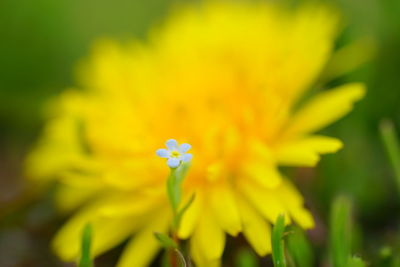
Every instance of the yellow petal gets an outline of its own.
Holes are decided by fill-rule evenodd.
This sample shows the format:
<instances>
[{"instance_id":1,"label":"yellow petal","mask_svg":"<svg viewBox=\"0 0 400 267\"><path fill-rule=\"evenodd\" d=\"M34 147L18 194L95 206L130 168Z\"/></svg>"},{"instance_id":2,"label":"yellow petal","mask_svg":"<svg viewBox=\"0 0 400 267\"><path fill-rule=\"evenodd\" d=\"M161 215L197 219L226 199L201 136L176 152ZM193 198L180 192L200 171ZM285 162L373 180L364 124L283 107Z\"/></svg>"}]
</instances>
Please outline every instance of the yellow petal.
<instances>
[{"instance_id":1,"label":"yellow petal","mask_svg":"<svg viewBox=\"0 0 400 267\"><path fill-rule=\"evenodd\" d=\"M102 185L100 183L96 183L91 187L85 188L85 191L81 188L64 184L62 186L58 187L55 196L55 201L57 205L61 212L67 212L77 208L88 200L90 199L98 193Z\"/></svg>"},{"instance_id":2,"label":"yellow petal","mask_svg":"<svg viewBox=\"0 0 400 267\"><path fill-rule=\"evenodd\" d=\"M267 188L273 188L278 187L281 181L281 176L277 169L276 170L276 166L270 164L258 162L249 162L251 163L246 163L245 168L245 176L253 180L260 185Z\"/></svg>"},{"instance_id":3,"label":"yellow petal","mask_svg":"<svg viewBox=\"0 0 400 267\"><path fill-rule=\"evenodd\" d=\"M57 234L52 244L54 249L63 261L73 261L77 259L79 255L82 230L87 223L91 224L93 228L93 241L92 252L93 256L98 255L107 250L113 247L128 237L142 222L142 221L137 218L128 217L120 218L106 218L99 216L98 212L99 208L105 203L96 203L91 206L81 211L66 223Z\"/></svg>"},{"instance_id":4,"label":"yellow petal","mask_svg":"<svg viewBox=\"0 0 400 267\"><path fill-rule=\"evenodd\" d=\"M301 206L289 206L289 211L290 215L296 223L305 229L310 229L314 228L315 224L314 220L312 215L308 210Z\"/></svg>"},{"instance_id":5,"label":"yellow petal","mask_svg":"<svg viewBox=\"0 0 400 267\"><path fill-rule=\"evenodd\" d=\"M141 230L133 237L124 250L122 255L118 263L117 267L142 267L149 266L155 255L161 247L159 243L154 236L154 232L167 233L168 225L168 221L169 217L166 216L167 212L163 211L155 218L146 227Z\"/></svg>"},{"instance_id":6,"label":"yellow petal","mask_svg":"<svg viewBox=\"0 0 400 267\"><path fill-rule=\"evenodd\" d=\"M192 234L194 230L197 225L198 219L200 212L203 208L203 196L201 191L195 193L195 198L193 202L188 209L184 214L181 220L180 225L178 231L178 236L182 239L187 239Z\"/></svg>"},{"instance_id":7,"label":"yellow petal","mask_svg":"<svg viewBox=\"0 0 400 267\"><path fill-rule=\"evenodd\" d=\"M153 159L148 159L147 157L145 161L137 160L137 157L132 159L125 160L113 162L110 166L109 165L103 177L105 183L119 190L124 191L128 191L138 189L142 190L143 187L154 187L155 184L160 184L159 177L167 177L168 174L166 170L161 168L165 166L160 165L157 158ZM133 173L140 174L140 179L125 179ZM158 175L152 175L152 172L160 173ZM153 172L145 171L150 169L154 171Z\"/></svg>"},{"instance_id":8,"label":"yellow petal","mask_svg":"<svg viewBox=\"0 0 400 267\"><path fill-rule=\"evenodd\" d=\"M276 152L277 162L282 165L295 166L309 166L311 167L316 165L320 158L320 154L333 153L340 149L343 146L341 141L337 139L328 137L320 136L310 136L294 141L288 142L279 146L278 150Z\"/></svg>"},{"instance_id":9,"label":"yellow petal","mask_svg":"<svg viewBox=\"0 0 400 267\"><path fill-rule=\"evenodd\" d=\"M159 206L162 201L165 201L165 198L161 196L158 192L152 192L149 190L143 190L142 192L128 193L123 194L123 193L110 199L105 205L99 209L99 214L105 217L111 217L115 218L131 216L142 216L152 210L154 210L157 205Z\"/></svg>"},{"instance_id":10,"label":"yellow petal","mask_svg":"<svg viewBox=\"0 0 400 267\"><path fill-rule=\"evenodd\" d=\"M359 83L352 83L321 93L316 96L307 103L297 112L293 116L287 129L284 131L283 136L287 138L313 132L319 130L337 120L347 114L352 108L354 103L362 98L365 93L365 87Z\"/></svg>"},{"instance_id":11,"label":"yellow petal","mask_svg":"<svg viewBox=\"0 0 400 267\"><path fill-rule=\"evenodd\" d=\"M272 223L274 223L279 215L282 214L288 215L286 210L283 204L280 199L276 195L278 191L260 187L256 185L252 184L247 181L242 183L240 187L242 191L246 197L250 202L260 213L263 217L267 219ZM291 219L287 218L287 223Z\"/></svg>"},{"instance_id":12,"label":"yellow petal","mask_svg":"<svg viewBox=\"0 0 400 267\"><path fill-rule=\"evenodd\" d=\"M270 237L271 235L270 226L265 219L260 216L251 206L242 199L238 198L238 204L243 225L243 231L244 235L248 241L257 253L258 255L263 256L271 252L271 246Z\"/></svg>"},{"instance_id":13,"label":"yellow petal","mask_svg":"<svg viewBox=\"0 0 400 267\"><path fill-rule=\"evenodd\" d=\"M221 265L221 259L216 259L210 260L205 258L205 257L202 253L198 243L196 242L191 241L190 250L191 256L193 260L197 267L220 267Z\"/></svg>"},{"instance_id":14,"label":"yellow petal","mask_svg":"<svg viewBox=\"0 0 400 267\"><path fill-rule=\"evenodd\" d=\"M75 187L77 191L78 190L85 190L94 188L98 188L102 187L105 183L102 183L101 175L100 175L96 173L85 172L84 170L80 171L68 170L59 170L58 179L62 185L65 185L71 187ZM81 167L73 166L79 168Z\"/></svg>"},{"instance_id":15,"label":"yellow petal","mask_svg":"<svg viewBox=\"0 0 400 267\"><path fill-rule=\"evenodd\" d=\"M225 244L225 234L220 227L211 214L205 209L193 234L191 241L194 246L198 248L198 255L206 261L210 261L218 259L222 256Z\"/></svg>"},{"instance_id":16,"label":"yellow petal","mask_svg":"<svg viewBox=\"0 0 400 267\"><path fill-rule=\"evenodd\" d=\"M30 153L26 160L26 176L31 179L47 180L57 178L60 172L71 169L78 169L82 168L82 172L89 173L98 170L99 164L87 154L87 150L84 144L83 139L81 120L80 116L83 105L83 100L79 92L74 90L68 90L61 95L50 104L52 104L48 111L49 115L53 118L45 125L43 137L39 140L37 148Z\"/></svg>"},{"instance_id":17,"label":"yellow petal","mask_svg":"<svg viewBox=\"0 0 400 267\"><path fill-rule=\"evenodd\" d=\"M302 146L307 147L310 149L322 154L331 153L337 152L343 145L341 141L335 138L334 138L323 136L314 135L300 140L297 143Z\"/></svg>"},{"instance_id":18,"label":"yellow petal","mask_svg":"<svg viewBox=\"0 0 400 267\"><path fill-rule=\"evenodd\" d=\"M304 201L302 197L295 187L291 183L288 179L284 179L279 189L279 196L281 200L284 204L290 215L299 225L305 229L314 228L314 220L311 214L308 210L304 208Z\"/></svg>"},{"instance_id":19,"label":"yellow petal","mask_svg":"<svg viewBox=\"0 0 400 267\"><path fill-rule=\"evenodd\" d=\"M230 185L226 183L215 186L210 193L209 198L211 208L216 219L220 227L231 235L236 236L241 230L241 223L236 201L235 197L232 193Z\"/></svg>"},{"instance_id":20,"label":"yellow petal","mask_svg":"<svg viewBox=\"0 0 400 267\"><path fill-rule=\"evenodd\" d=\"M242 175L248 179L254 180L258 184L267 188L273 188L277 187L280 183L281 177L279 173L276 168L275 160L273 152L269 147L259 140L253 139L250 143L250 155L248 159L243 162Z\"/></svg>"}]
</instances>

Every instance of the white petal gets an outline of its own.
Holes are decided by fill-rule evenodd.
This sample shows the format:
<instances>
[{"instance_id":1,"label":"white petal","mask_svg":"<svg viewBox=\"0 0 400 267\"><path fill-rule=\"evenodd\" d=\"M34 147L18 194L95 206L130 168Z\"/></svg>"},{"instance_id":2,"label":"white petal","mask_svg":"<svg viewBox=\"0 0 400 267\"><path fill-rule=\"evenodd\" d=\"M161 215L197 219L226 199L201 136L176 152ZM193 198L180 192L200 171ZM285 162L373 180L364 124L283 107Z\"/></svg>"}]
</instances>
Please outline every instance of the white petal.
<instances>
[{"instance_id":1,"label":"white petal","mask_svg":"<svg viewBox=\"0 0 400 267\"><path fill-rule=\"evenodd\" d=\"M156 152L157 156L164 158L168 158L170 153L169 152L168 150L164 149L158 149Z\"/></svg>"},{"instance_id":2,"label":"white petal","mask_svg":"<svg viewBox=\"0 0 400 267\"><path fill-rule=\"evenodd\" d=\"M191 149L191 145L186 143L184 143L180 145L179 150L181 153L185 153L189 150Z\"/></svg>"},{"instance_id":3,"label":"white petal","mask_svg":"<svg viewBox=\"0 0 400 267\"><path fill-rule=\"evenodd\" d=\"M170 158L169 160L168 158L167 165L171 168L175 168L179 166L180 164L180 160L176 158Z\"/></svg>"},{"instance_id":4,"label":"white petal","mask_svg":"<svg viewBox=\"0 0 400 267\"><path fill-rule=\"evenodd\" d=\"M188 153L184 154L182 156L182 161L185 162L189 162L192 158L192 154Z\"/></svg>"},{"instance_id":5,"label":"white petal","mask_svg":"<svg viewBox=\"0 0 400 267\"><path fill-rule=\"evenodd\" d=\"M166 141L166 147L170 150L176 150L178 149L178 145L177 141L173 139L170 139Z\"/></svg>"}]
</instances>

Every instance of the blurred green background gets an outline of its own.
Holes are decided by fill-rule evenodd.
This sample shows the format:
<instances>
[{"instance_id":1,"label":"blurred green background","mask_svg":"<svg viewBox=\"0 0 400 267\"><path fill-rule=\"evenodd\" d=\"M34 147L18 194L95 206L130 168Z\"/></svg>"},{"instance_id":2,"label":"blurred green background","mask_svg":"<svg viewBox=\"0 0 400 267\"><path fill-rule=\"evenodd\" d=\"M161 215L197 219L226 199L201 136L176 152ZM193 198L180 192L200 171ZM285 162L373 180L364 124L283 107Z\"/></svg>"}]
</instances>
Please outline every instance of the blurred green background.
<instances>
[{"instance_id":1,"label":"blurred green background","mask_svg":"<svg viewBox=\"0 0 400 267\"><path fill-rule=\"evenodd\" d=\"M49 196L30 196L23 183L22 166L23 157L38 136L43 123L42 108L46 100L74 84L74 66L81 58L86 56L93 41L102 37L111 37L121 40L144 38L149 27L160 23L170 8L185 1L159 0L117 0L113 1L99 0L0 0L0 231L0 266L65 266L53 257L47 244L62 219L55 217ZM324 131L329 135L340 137L345 143L345 149L334 155L325 156L316 170L304 169L291 170L297 184L306 196L307 202L318 220L318 227L309 235L317 251L326 245L327 218L332 198L341 193L349 195L355 206L357 226L355 248L369 262L374 262L380 249L385 246L397 247L400 242L399 228L400 222L400 192L397 191L393 173L383 149L377 126L382 118L391 118L400 130L400 0L333 0L343 14L345 27L338 41L338 47L359 40L371 40L375 47L374 57L370 61L344 76L330 82L331 86L348 81L361 81L367 83L368 95L351 114ZM114 255L110 252L98 261L100 266L113 266Z\"/></svg>"}]
</instances>

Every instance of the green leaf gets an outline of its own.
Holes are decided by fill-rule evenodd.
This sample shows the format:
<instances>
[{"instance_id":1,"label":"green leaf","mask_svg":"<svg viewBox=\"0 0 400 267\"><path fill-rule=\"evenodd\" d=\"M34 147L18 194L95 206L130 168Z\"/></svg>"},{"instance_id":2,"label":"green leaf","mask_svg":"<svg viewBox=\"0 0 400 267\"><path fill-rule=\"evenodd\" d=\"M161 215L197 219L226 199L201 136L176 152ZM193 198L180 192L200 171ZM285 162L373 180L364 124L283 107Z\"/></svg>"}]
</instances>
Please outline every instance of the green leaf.
<instances>
[{"instance_id":1,"label":"green leaf","mask_svg":"<svg viewBox=\"0 0 400 267\"><path fill-rule=\"evenodd\" d=\"M330 226L330 240L331 260L334 267L347 267L348 260L351 256L351 250L350 252L351 242L350 236L351 234L350 227L351 227L350 223L351 203L346 197L340 196L334 201L333 206L331 211Z\"/></svg>"},{"instance_id":2,"label":"green leaf","mask_svg":"<svg viewBox=\"0 0 400 267\"><path fill-rule=\"evenodd\" d=\"M296 267L310 267L314 266L314 257L313 253L312 248L303 230L300 227L292 225L289 230L290 234L287 237L287 248L289 253L296 265Z\"/></svg>"},{"instance_id":3,"label":"green leaf","mask_svg":"<svg viewBox=\"0 0 400 267\"><path fill-rule=\"evenodd\" d=\"M380 131L382 140L385 147L386 152L395 174L396 182L398 189L399 194L400 192L400 151L399 142L392 121L388 120L383 120L380 125Z\"/></svg>"},{"instance_id":4,"label":"green leaf","mask_svg":"<svg viewBox=\"0 0 400 267\"><path fill-rule=\"evenodd\" d=\"M348 265L346 266L351 267L365 267L366 265L362 260L362 259L356 256L352 256L354 257L349 258Z\"/></svg>"},{"instance_id":5,"label":"green leaf","mask_svg":"<svg viewBox=\"0 0 400 267\"><path fill-rule=\"evenodd\" d=\"M79 267L92 267L93 265L92 258L91 260L90 254L92 235L92 228L90 224L87 224L84 228L82 233L81 246L81 257L79 263Z\"/></svg>"},{"instance_id":6,"label":"green leaf","mask_svg":"<svg viewBox=\"0 0 400 267\"><path fill-rule=\"evenodd\" d=\"M236 267L257 267L259 266L257 257L256 256L250 249L244 249L240 250L236 257L235 264Z\"/></svg>"},{"instance_id":7,"label":"green leaf","mask_svg":"<svg viewBox=\"0 0 400 267\"><path fill-rule=\"evenodd\" d=\"M395 252L399 251L398 250L398 247L397 249L392 247L388 245L386 245L381 248L379 252L379 261L376 265L376 266L385 267L400 267L400 254Z\"/></svg>"},{"instance_id":8,"label":"green leaf","mask_svg":"<svg viewBox=\"0 0 400 267\"><path fill-rule=\"evenodd\" d=\"M155 238L159 241L164 248L171 249L177 249L178 247L178 246L175 241L168 236L162 233L156 232L154 234Z\"/></svg>"},{"instance_id":9,"label":"green leaf","mask_svg":"<svg viewBox=\"0 0 400 267\"><path fill-rule=\"evenodd\" d=\"M284 242L283 238L285 229L285 218L283 214L282 214L280 215L279 215L273 228L272 235L272 252L273 262L275 267L286 267L286 261L284 251Z\"/></svg>"}]
</instances>

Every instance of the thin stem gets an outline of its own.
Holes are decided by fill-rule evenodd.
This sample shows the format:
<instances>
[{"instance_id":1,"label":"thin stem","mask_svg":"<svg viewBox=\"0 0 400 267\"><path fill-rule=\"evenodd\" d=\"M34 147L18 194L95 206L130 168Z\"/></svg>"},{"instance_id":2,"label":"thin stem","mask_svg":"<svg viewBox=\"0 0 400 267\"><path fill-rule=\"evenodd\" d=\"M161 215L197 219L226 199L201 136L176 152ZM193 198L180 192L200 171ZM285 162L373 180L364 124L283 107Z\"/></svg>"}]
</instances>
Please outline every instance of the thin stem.
<instances>
[{"instance_id":1,"label":"thin stem","mask_svg":"<svg viewBox=\"0 0 400 267\"><path fill-rule=\"evenodd\" d=\"M178 210L181 199L181 182L179 178L180 173L178 168L171 168L170 176L168 178L167 183L167 187L168 197L171 205L173 216L173 221L171 231L171 236L174 241L177 245L178 249L170 250L169 255L170 253L170 262L172 267L178 267L177 255L176 251L179 251L179 240L177 233L177 226L176 219L178 215Z\"/></svg>"},{"instance_id":2,"label":"thin stem","mask_svg":"<svg viewBox=\"0 0 400 267\"><path fill-rule=\"evenodd\" d=\"M179 258L183 262L186 267L187 265L185 259L180 249L180 241L178 235L178 230L181 218L185 212L189 207L192 203L194 199L194 195L193 194L187 203L181 207L182 193L182 184L185 177L189 168L190 164L185 163L175 168L171 168L169 176L167 182L167 190L169 202L170 202L173 215L173 219L171 229L170 236L177 246L177 248L169 251L171 266L176 267L180 264L179 263L176 252L178 252Z\"/></svg>"},{"instance_id":3,"label":"thin stem","mask_svg":"<svg viewBox=\"0 0 400 267\"><path fill-rule=\"evenodd\" d=\"M286 262L284 250L284 240L283 240L285 228L285 218L283 214L282 214L278 216L278 217L273 228L272 235L272 252L273 262L275 267L287 267Z\"/></svg>"},{"instance_id":4,"label":"thin stem","mask_svg":"<svg viewBox=\"0 0 400 267\"><path fill-rule=\"evenodd\" d=\"M86 224L83 230L81 241L81 256L78 267L93 267L93 263L90 254L92 239L92 228L90 224Z\"/></svg>"}]
</instances>

